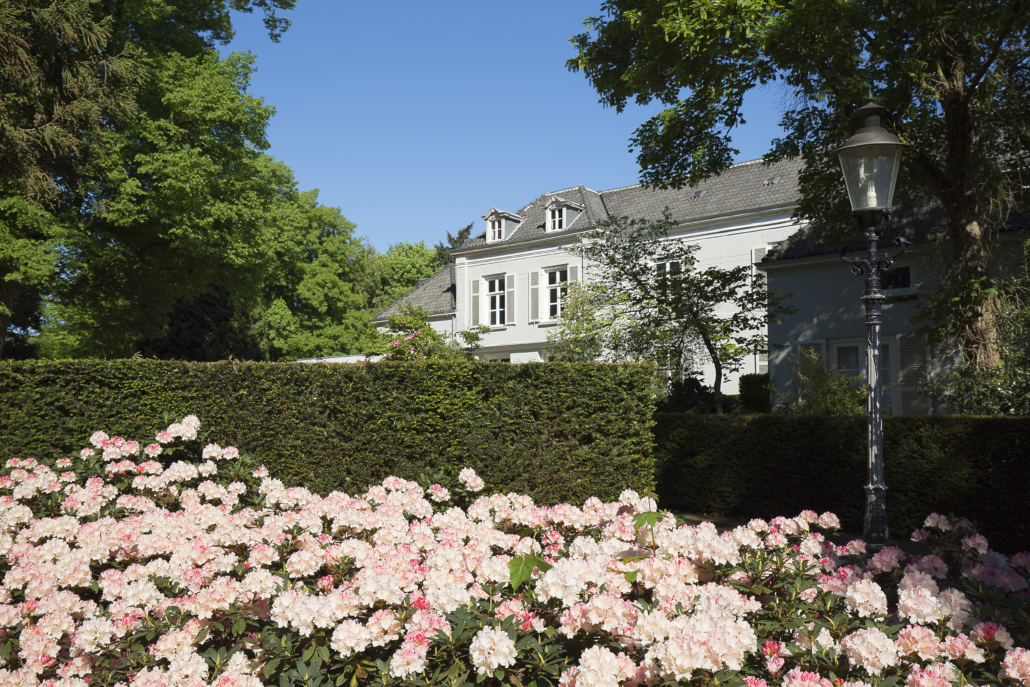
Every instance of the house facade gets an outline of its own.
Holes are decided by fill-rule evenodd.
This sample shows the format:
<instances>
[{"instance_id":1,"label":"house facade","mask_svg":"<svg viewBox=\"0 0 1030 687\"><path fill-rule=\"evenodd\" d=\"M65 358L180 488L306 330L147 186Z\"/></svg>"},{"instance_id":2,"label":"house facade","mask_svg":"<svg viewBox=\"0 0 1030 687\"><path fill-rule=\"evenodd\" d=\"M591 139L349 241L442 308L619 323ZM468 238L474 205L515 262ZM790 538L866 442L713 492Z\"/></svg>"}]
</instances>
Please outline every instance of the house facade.
<instances>
[{"instance_id":1,"label":"house facade","mask_svg":"<svg viewBox=\"0 0 1030 687\"><path fill-rule=\"evenodd\" d=\"M798 227L791 218L799 196L797 178L801 161L786 161L767 166L760 161L735 164L720 175L691 188L673 191L645 189L638 185L599 192L580 185L545 193L518 209L490 208L483 216L482 232L451 253L455 261L375 317L376 327L385 328L387 318L407 302L431 311L430 324L446 336L480 325L490 327L479 355L484 360L516 363L547 361L548 335L559 322L566 286L591 277L591 265L572 251L579 240L603 219L618 217L659 221L667 211L675 224L668 236L698 245L698 268L754 266L772 247L795 233ZM766 371L765 356L753 356L741 373ZM736 393L736 376L724 378L723 388L726 393ZM711 384L714 369L709 365L701 370L705 383Z\"/></svg>"},{"instance_id":2,"label":"house facade","mask_svg":"<svg viewBox=\"0 0 1030 687\"><path fill-rule=\"evenodd\" d=\"M756 267L766 273L769 288L792 294L790 302L798 311L769 326L770 353L769 368L771 382L776 391L773 404L790 388L795 367L794 356L805 349L821 354L828 363L863 381L866 376L866 336L865 313L861 300L865 287L864 277L854 275L839 255L839 247L829 247L809 240L811 227L803 227L769 251ZM934 407L932 401L919 393L918 385L925 375L951 366L956 360L954 347L943 343L935 346L918 332L922 324L913 320L938 284L943 244L940 240L945 219L939 206L930 203L920 208L903 212L887 224L880 244L883 253L896 254L899 249L891 243L901 235L912 244L880 282L886 299L882 312L880 368L878 378L884 382L883 406L885 414L922 415L939 413L946 409ZM1024 230L1030 227L1030 215L1008 216L992 250L995 275L1005 279L1018 267ZM847 245L849 256L867 257L865 240L850 240Z\"/></svg>"}]
</instances>

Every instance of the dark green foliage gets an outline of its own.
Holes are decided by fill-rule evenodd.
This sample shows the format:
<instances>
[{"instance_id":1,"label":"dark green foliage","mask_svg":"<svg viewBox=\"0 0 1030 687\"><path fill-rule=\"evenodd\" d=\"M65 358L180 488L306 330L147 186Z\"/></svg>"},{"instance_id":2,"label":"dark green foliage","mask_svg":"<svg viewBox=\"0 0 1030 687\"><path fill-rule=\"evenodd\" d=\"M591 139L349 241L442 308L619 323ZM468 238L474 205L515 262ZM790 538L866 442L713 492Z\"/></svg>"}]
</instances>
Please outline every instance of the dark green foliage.
<instances>
[{"instance_id":1,"label":"dark green foliage","mask_svg":"<svg viewBox=\"0 0 1030 687\"><path fill-rule=\"evenodd\" d=\"M731 412L738 406L737 397L723 394L704 384L695 377L686 377L681 380L674 380L669 383L667 394L658 404L658 413L706 413ZM720 410L720 400L722 406Z\"/></svg>"},{"instance_id":2,"label":"dark green foliage","mask_svg":"<svg viewBox=\"0 0 1030 687\"><path fill-rule=\"evenodd\" d=\"M232 303L227 288L215 285L212 291L190 300L181 299L176 303L160 336L139 341L138 347L143 356L170 359L202 361L216 361L234 358L246 360L260 360L266 357L252 326L251 318Z\"/></svg>"},{"instance_id":3,"label":"dark green foliage","mask_svg":"<svg viewBox=\"0 0 1030 687\"><path fill-rule=\"evenodd\" d=\"M767 416L657 415L655 430L655 462L660 506L667 509L714 515L767 518L778 515L794 516L804 509L836 512L846 532L861 533L865 501L866 466L865 417ZM906 540L931 512L967 517L976 521L994 549L1010 552L1025 550L1030 539L1030 418L938 417L887 417L884 422L885 481L891 538Z\"/></svg>"},{"instance_id":4,"label":"dark green foliage","mask_svg":"<svg viewBox=\"0 0 1030 687\"><path fill-rule=\"evenodd\" d=\"M771 412L770 385L770 378L768 373L752 373L742 375L739 379L739 391L740 405L743 412L752 413L766 413Z\"/></svg>"},{"instance_id":5,"label":"dark green foliage","mask_svg":"<svg viewBox=\"0 0 1030 687\"><path fill-rule=\"evenodd\" d=\"M447 244L442 241L438 241L434 247L435 253L435 260L434 265L439 268L454 262L453 258L450 255L449 251L459 248L469 239L474 223L473 222L458 230L457 235L452 235L448 230L447 235Z\"/></svg>"},{"instance_id":6,"label":"dark green foliage","mask_svg":"<svg viewBox=\"0 0 1030 687\"><path fill-rule=\"evenodd\" d=\"M54 455L80 450L95 429L146 442L161 415L197 414L205 428L217 429L220 440L256 454L277 478L324 493L334 490L356 493L392 474L415 480L422 473L444 473L440 483L449 488L462 467L473 467L491 490L528 493L540 503L581 502L591 495L613 500L627 487L643 492L653 489L651 369L641 365L563 364L490 365L476 362L437 362L324 365L277 363L193 363L145 360L3 362L0 371L0 459Z\"/></svg>"}]
</instances>

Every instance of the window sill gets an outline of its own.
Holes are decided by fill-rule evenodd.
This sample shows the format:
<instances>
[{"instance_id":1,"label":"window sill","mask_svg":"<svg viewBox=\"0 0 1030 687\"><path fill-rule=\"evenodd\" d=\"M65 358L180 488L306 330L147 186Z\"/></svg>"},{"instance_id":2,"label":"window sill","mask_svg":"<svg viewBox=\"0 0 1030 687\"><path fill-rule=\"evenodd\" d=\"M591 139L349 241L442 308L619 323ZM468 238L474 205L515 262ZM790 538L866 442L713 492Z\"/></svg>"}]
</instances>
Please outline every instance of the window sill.
<instances>
[{"instance_id":1,"label":"window sill","mask_svg":"<svg viewBox=\"0 0 1030 687\"><path fill-rule=\"evenodd\" d=\"M541 320L536 323L538 327L550 327L558 325L559 321L557 320Z\"/></svg>"},{"instance_id":2,"label":"window sill","mask_svg":"<svg viewBox=\"0 0 1030 687\"><path fill-rule=\"evenodd\" d=\"M506 330L509 326L513 326L511 325L494 325L489 327L491 332L492 331L501 331Z\"/></svg>"}]
</instances>

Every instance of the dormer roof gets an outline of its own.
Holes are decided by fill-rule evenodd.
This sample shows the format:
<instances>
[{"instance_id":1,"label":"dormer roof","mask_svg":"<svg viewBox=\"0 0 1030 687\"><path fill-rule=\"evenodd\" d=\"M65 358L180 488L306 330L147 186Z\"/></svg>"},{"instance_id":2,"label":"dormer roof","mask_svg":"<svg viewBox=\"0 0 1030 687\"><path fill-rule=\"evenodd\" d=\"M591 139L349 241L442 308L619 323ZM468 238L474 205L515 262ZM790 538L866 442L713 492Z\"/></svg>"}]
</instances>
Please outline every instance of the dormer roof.
<instances>
[{"instance_id":1,"label":"dormer roof","mask_svg":"<svg viewBox=\"0 0 1030 687\"><path fill-rule=\"evenodd\" d=\"M580 211L585 210L585 206L582 204L574 202L558 196L552 196L550 200L545 207L547 209L551 209L565 207L571 207Z\"/></svg>"},{"instance_id":2,"label":"dormer roof","mask_svg":"<svg viewBox=\"0 0 1030 687\"><path fill-rule=\"evenodd\" d=\"M499 210L493 206L490 211L481 218L488 221L492 219L502 218L510 220L517 223L521 223L524 218L517 214Z\"/></svg>"}]
</instances>

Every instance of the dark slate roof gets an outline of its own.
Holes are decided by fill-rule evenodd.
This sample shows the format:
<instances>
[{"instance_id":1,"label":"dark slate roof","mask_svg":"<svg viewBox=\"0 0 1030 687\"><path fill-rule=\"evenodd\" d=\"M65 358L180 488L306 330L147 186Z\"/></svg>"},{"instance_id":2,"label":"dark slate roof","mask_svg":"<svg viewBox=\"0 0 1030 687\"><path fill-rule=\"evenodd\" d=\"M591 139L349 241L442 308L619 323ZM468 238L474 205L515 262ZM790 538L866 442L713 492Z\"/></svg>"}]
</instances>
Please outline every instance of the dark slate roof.
<instances>
[{"instance_id":1,"label":"dark slate roof","mask_svg":"<svg viewBox=\"0 0 1030 687\"><path fill-rule=\"evenodd\" d=\"M661 218L667 206L674 220L681 223L714 216L734 214L761 208L795 204L799 198L798 175L803 165L800 159L784 161L767 166L760 160L735 164L719 175L690 188L673 191L649 190L636 186L605 192L602 196L609 213L614 216L623 216L656 220ZM765 183L775 177L775 182Z\"/></svg>"},{"instance_id":2,"label":"dark slate roof","mask_svg":"<svg viewBox=\"0 0 1030 687\"><path fill-rule=\"evenodd\" d=\"M581 186L545 193L518 211L525 219L507 239L490 245L496 245L564 232L545 232L545 207L554 196L585 206L585 211L562 231L576 231L588 228L602 218L627 216L636 219L660 220L667 207L677 223L757 209L797 203L799 195L797 176L804 162L798 159L783 161L767 166L760 160L737 163L716 176L693 187L676 190L653 190L636 185L599 192ZM486 246L485 232L465 242L461 249ZM775 182L765 183L774 177Z\"/></svg>"},{"instance_id":3,"label":"dark slate roof","mask_svg":"<svg viewBox=\"0 0 1030 687\"><path fill-rule=\"evenodd\" d=\"M937 200L931 198L922 203L899 211L887 225L878 245L885 247L890 245L900 236L915 244L942 239L946 220L943 209ZM813 229L810 224L801 228L778 245L770 248L761 262L765 264L789 260L835 254L840 251L840 246L827 246L820 242L810 242L809 237ZM1030 229L1030 215L1013 211L1006 214L997 224L999 232L1021 231ZM860 238L851 238L846 241L848 252L858 252L867 250L867 242Z\"/></svg>"},{"instance_id":4,"label":"dark slate roof","mask_svg":"<svg viewBox=\"0 0 1030 687\"><path fill-rule=\"evenodd\" d=\"M398 313L399 309L403 304L408 303L424 308L433 314L443 314L455 312L456 296L454 265L450 264L437 272L427 282L407 293L373 318L373 322L384 321L390 316Z\"/></svg>"}]
</instances>

